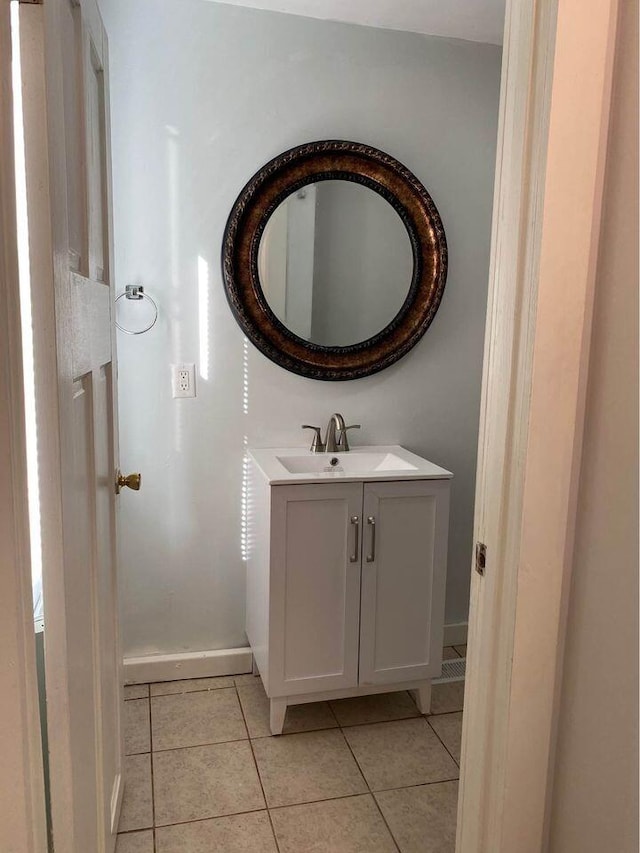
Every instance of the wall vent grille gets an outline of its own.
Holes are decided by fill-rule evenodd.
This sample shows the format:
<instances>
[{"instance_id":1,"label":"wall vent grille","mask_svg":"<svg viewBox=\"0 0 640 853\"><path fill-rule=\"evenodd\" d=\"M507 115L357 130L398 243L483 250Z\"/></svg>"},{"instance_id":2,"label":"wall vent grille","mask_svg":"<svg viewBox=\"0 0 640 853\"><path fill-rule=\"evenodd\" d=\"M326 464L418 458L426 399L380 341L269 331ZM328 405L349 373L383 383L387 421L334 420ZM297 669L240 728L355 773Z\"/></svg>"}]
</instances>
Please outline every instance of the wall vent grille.
<instances>
[{"instance_id":1,"label":"wall vent grille","mask_svg":"<svg viewBox=\"0 0 640 853\"><path fill-rule=\"evenodd\" d=\"M465 679L466 665L466 658L457 658L443 661L441 677L433 679L433 684L461 681Z\"/></svg>"}]
</instances>

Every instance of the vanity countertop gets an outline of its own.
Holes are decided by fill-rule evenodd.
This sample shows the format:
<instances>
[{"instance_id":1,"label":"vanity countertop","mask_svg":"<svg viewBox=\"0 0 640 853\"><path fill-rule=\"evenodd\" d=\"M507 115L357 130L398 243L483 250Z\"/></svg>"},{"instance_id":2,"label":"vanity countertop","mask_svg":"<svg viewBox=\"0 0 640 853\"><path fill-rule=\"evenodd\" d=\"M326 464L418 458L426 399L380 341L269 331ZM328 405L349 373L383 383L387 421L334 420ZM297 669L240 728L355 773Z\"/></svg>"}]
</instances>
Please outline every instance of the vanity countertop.
<instances>
[{"instance_id":1,"label":"vanity countertop","mask_svg":"<svg viewBox=\"0 0 640 853\"><path fill-rule=\"evenodd\" d=\"M313 453L305 448L280 448L250 449L248 454L269 484L276 485L331 482L332 481L357 482L361 481L447 479L454 477L451 472L397 445L384 446L358 446L347 452L327 453Z\"/></svg>"}]
</instances>

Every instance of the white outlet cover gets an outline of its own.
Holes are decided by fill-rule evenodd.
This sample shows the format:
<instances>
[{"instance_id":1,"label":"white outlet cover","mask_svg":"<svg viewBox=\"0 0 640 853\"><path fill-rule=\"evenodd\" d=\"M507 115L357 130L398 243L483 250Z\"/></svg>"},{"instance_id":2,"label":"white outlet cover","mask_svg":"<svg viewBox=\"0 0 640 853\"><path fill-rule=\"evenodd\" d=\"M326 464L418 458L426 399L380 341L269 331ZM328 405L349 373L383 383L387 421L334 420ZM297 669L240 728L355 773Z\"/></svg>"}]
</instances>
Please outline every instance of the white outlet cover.
<instances>
[{"instance_id":1,"label":"white outlet cover","mask_svg":"<svg viewBox=\"0 0 640 853\"><path fill-rule=\"evenodd\" d=\"M196 396L195 381L195 363L180 363L171 365L171 373L172 395L175 398L187 398Z\"/></svg>"}]
</instances>

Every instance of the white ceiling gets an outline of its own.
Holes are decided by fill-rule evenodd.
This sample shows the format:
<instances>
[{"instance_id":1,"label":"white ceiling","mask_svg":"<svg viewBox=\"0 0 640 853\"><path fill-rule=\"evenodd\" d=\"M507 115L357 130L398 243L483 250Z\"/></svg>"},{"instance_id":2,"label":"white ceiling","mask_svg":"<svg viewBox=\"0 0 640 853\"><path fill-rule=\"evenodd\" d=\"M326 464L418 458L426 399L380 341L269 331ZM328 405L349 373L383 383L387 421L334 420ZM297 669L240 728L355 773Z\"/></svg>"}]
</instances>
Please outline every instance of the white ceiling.
<instances>
[{"instance_id":1,"label":"white ceiling","mask_svg":"<svg viewBox=\"0 0 640 853\"><path fill-rule=\"evenodd\" d=\"M502 44L505 0L220 0L227 4L281 12L315 18L433 35L496 44Z\"/></svg>"}]
</instances>

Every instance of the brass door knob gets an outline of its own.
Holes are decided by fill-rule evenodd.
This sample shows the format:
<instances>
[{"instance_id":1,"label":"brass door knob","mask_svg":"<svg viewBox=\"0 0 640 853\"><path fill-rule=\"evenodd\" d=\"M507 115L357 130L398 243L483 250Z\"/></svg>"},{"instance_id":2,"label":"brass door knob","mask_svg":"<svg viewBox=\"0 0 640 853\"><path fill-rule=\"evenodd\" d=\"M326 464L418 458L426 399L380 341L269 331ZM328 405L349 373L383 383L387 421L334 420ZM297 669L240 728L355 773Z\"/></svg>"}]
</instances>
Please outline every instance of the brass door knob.
<instances>
[{"instance_id":1,"label":"brass door knob","mask_svg":"<svg viewBox=\"0 0 640 853\"><path fill-rule=\"evenodd\" d=\"M141 473L133 473L125 476L121 472L117 471L116 490L116 494L119 494L122 488L126 487L136 491L140 490L141 484Z\"/></svg>"}]
</instances>

